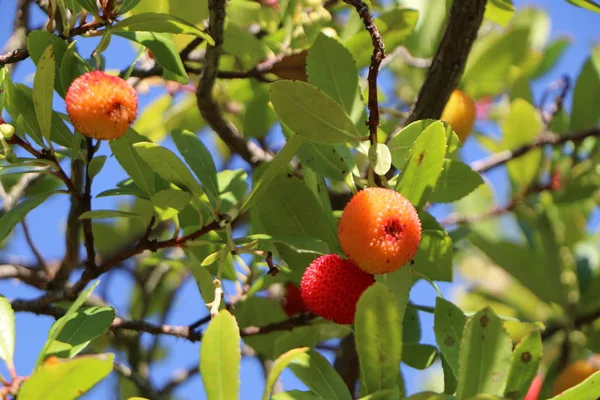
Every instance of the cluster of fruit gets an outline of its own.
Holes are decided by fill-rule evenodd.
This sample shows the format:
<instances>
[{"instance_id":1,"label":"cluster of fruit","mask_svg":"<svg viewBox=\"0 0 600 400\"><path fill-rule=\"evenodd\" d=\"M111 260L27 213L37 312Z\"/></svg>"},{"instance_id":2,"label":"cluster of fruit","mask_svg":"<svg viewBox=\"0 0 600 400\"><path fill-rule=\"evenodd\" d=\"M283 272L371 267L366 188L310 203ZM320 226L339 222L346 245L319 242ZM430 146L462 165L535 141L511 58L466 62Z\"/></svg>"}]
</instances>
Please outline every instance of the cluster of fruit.
<instances>
[{"instance_id":1,"label":"cluster of fruit","mask_svg":"<svg viewBox=\"0 0 600 400\"><path fill-rule=\"evenodd\" d=\"M371 187L358 192L344 208L339 224L338 236L341 247L348 258L343 258L336 254L326 254L314 260L304 273L299 290L292 283L288 283L284 309L289 316L307 310L324 318L339 324L353 324L357 303L364 291L375 282L375 275L393 272L410 262L415 255L421 239L421 223L415 208L404 196L393 190L382 188Z\"/></svg>"}]
</instances>

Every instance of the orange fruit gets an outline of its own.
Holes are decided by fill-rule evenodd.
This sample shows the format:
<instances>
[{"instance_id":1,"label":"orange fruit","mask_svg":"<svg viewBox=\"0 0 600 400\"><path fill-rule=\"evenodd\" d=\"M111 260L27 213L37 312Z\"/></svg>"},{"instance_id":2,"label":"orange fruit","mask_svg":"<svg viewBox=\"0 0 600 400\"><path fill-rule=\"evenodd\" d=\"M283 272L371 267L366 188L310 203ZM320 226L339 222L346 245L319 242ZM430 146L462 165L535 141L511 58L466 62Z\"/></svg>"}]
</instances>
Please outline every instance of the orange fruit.
<instances>
[{"instance_id":1,"label":"orange fruit","mask_svg":"<svg viewBox=\"0 0 600 400\"><path fill-rule=\"evenodd\" d=\"M464 142L472 131L474 123L476 119L476 106L472 99L465 93L460 90L456 89L451 94L442 113L441 120L446 122L451 125L454 130L461 141Z\"/></svg>"},{"instance_id":2,"label":"orange fruit","mask_svg":"<svg viewBox=\"0 0 600 400\"><path fill-rule=\"evenodd\" d=\"M138 97L134 88L124 80L119 77L109 75L101 71L93 71L84 74L75 79L70 86L65 97L67 112L75 128L85 136L97 139L109 140L116 139L122 136L136 119L138 110Z\"/></svg>"},{"instance_id":3,"label":"orange fruit","mask_svg":"<svg viewBox=\"0 0 600 400\"><path fill-rule=\"evenodd\" d=\"M371 274L382 274L395 271L410 261L415 255L421 239L421 224L416 209L406 198L399 193L390 189L371 187L357 192L343 210L338 229L338 237L342 248L346 255L351 259L364 271Z\"/></svg>"},{"instance_id":4,"label":"orange fruit","mask_svg":"<svg viewBox=\"0 0 600 400\"><path fill-rule=\"evenodd\" d=\"M596 372L600 370L599 366L589 360L579 360L567 366L559 373L553 386L552 395L555 396L574 386L578 385L580 383Z\"/></svg>"}]
</instances>

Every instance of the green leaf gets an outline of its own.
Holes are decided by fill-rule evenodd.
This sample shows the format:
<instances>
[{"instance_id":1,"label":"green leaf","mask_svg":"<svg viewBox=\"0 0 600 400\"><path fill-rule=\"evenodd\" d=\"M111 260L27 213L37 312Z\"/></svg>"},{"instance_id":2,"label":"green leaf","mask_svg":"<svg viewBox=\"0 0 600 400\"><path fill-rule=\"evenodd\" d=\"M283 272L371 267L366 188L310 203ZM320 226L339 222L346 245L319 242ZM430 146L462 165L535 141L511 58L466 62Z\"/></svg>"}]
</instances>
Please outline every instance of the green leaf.
<instances>
[{"instance_id":1,"label":"green leaf","mask_svg":"<svg viewBox=\"0 0 600 400\"><path fill-rule=\"evenodd\" d=\"M276 359L273 365L270 373L267 379L264 392L263 393L262 400L268 400L275 385L280 375L283 371L295 358L300 356L310 350L307 346L306 347L293 349L283 354Z\"/></svg>"},{"instance_id":2,"label":"green leaf","mask_svg":"<svg viewBox=\"0 0 600 400\"><path fill-rule=\"evenodd\" d=\"M186 205L188 205L191 199L191 195L184 191L173 189L165 189L155 193L151 199L155 213L159 216L158 221L166 221L172 218L184 209Z\"/></svg>"},{"instance_id":3,"label":"green leaf","mask_svg":"<svg viewBox=\"0 0 600 400\"><path fill-rule=\"evenodd\" d=\"M570 130L575 131L587 129L596 125L600 119L600 110L594 106L600 99L600 46L595 46L592 50L590 58L584 64L579 75L578 75L573 94L573 101L571 118L570 123Z\"/></svg>"},{"instance_id":4,"label":"green leaf","mask_svg":"<svg viewBox=\"0 0 600 400\"><path fill-rule=\"evenodd\" d=\"M511 150L530 142L536 138L541 132L543 128L543 124L539 116L539 112L530 104L522 99L516 99L511 103L510 110L505 121L502 125L503 135L502 143L505 148ZM542 149L533 150L522 156L508 161L507 166L509 174L512 180L523 189L529 186L536 177L542 160Z\"/></svg>"},{"instance_id":5,"label":"green leaf","mask_svg":"<svg viewBox=\"0 0 600 400\"><path fill-rule=\"evenodd\" d=\"M59 400L74 399L78 398L111 373L113 366L114 354L102 354L78 357L74 359L54 364L45 365L30 376L22 385L19 392L19 400Z\"/></svg>"},{"instance_id":6,"label":"green leaf","mask_svg":"<svg viewBox=\"0 0 600 400\"><path fill-rule=\"evenodd\" d=\"M402 322L408 299L408 292L392 294L388 287L377 281L364 292L358 302L355 321L355 329L356 347L359 358L361 377L361 387L364 387L364 394L370 394L380 390L395 388L399 377L399 367L402 357Z\"/></svg>"},{"instance_id":7,"label":"green leaf","mask_svg":"<svg viewBox=\"0 0 600 400\"><path fill-rule=\"evenodd\" d=\"M171 151L154 143L144 142L134 143L134 148L143 160L160 176L165 180L174 184L198 197L202 196L203 190L186 165Z\"/></svg>"},{"instance_id":8,"label":"green leaf","mask_svg":"<svg viewBox=\"0 0 600 400\"><path fill-rule=\"evenodd\" d=\"M515 14L515 8L511 0L490 0L487 5L484 16L484 18L492 21L506 28Z\"/></svg>"},{"instance_id":9,"label":"green leaf","mask_svg":"<svg viewBox=\"0 0 600 400\"><path fill-rule=\"evenodd\" d=\"M340 181L344 181L345 177L351 170L354 164L352 154L346 145L330 145L309 141L305 141L300 148L297 155L301 162L316 172L326 177Z\"/></svg>"},{"instance_id":10,"label":"green leaf","mask_svg":"<svg viewBox=\"0 0 600 400\"><path fill-rule=\"evenodd\" d=\"M239 246L246 246L251 243L255 244L251 247L258 249L267 249L270 244L282 244L294 251L298 253L311 253L321 255L325 254L329 249L328 245L322 240L312 236L280 235L255 234L234 240L234 243ZM292 233L297 233L297 230Z\"/></svg>"},{"instance_id":11,"label":"green leaf","mask_svg":"<svg viewBox=\"0 0 600 400\"><path fill-rule=\"evenodd\" d=\"M480 394L503 395L506 385L510 366L512 359L512 343L508 334L504 329L502 321L490 308L486 307L478 312L468 320L461 345L460 352L457 397L462 399Z\"/></svg>"},{"instance_id":12,"label":"green leaf","mask_svg":"<svg viewBox=\"0 0 600 400\"><path fill-rule=\"evenodd\" d=\"M206 33L194 25L178 17L161 13L152 13L142 13L133 15L119 22L111 27L115 31L141 31L163 33L188 34L203 38L211 47L215 44L213 39Z\"/></svg>"},{"instance_id":13,"label":"green leaf","mask_svg":"<svg viewBox=\"0 0 600 400\"><path fill-rule=\"evenodd\" d=\"M99 13L98 7L96 1L92 0L76 0L81 6L84 9L96 16L98 17Z\"/></svg>"},{"instance_id":14,"label":"green leaf","mask_svg":"<svg viewBox=\"0 0 600 400\"><path fill-rule=\"evenodd\" d=\"M418 11L411 9L397 7L382 13L379 17L375 19L375 24L383 38L386 47L386 51L390 53L406 39L411 35L417 23L419 16ZM358 68L365 68L369 63L373 48L371 38L368 32L363 28L356 34L347 39L344 44L352 54L357 63Z\"/></svg>"},{"instance_id":15,"label":"green leaf","mask_svg":"<svg viewBox=\"0 0 600 400\"><path fill-rule=\"evenodd\" d=\"M0 243L2 243L8 236L16 225L21 222L28 213L40 205L50 197L54 192L49 192L32 197L26 199L5 213L0 218Z\"/></svg>"},{"instance_id":16,"label":"green leaf","mask_svg":"<svg viewBox=\"0 0 600 400\"><path fill-rule=\"evenodd\" d=\"M271 100L279 119L297 134L303 136L312 141L329 144L344 143L354 141L360 138L360 134L357 130L355 125L343 108L333 99L315 87L300 81L281 80L270 84Z\"/></svg>"},{"instance_id":17,"label":"green leaf","mask_svg":"<svg viewBox=\"0 0 600 400\"><path fill-rule=\"evenodd\" d=\"M133 130L129 129L126 134L115 140L110 141L110 147L120 165L132 179L136 186L149 198L155 193L155 175L153 171L148 165L140 156L133 146L136 143L145 141L145 138L139 135Z\"/></svg>"},{"instance_id":18,"label":"green leaf","mask_svg":"<svg viewBox=\"0 0 600 400\"><path fill-rule=\"evenodd\" d=\"M370 165L374 169L375 174L380 175L384 175L390 170L392 162L392 157L389 149L386 144L377 143L369 148L368 156Z\"/></svg>"},{"instance_id":19,"label":"green leaf","mask_svg":"<svg viewBox=\"0 0 600 400\"><path fill-rule=\"evenodd\" d=\"M566 0L570 3L576 6L592 11L596 12L600 12L600 4L599 4L592 0Z\"/></svg>"},{"instance_id":20,"label":"green leaf","mask_svg":"<svg viewBox=\"0 0 600 400\"><path fill-rule=\"evenodd\" d=\"M211 200L213 207L217 207L219 195L219 190L217 176L217 170L210 152L195 134L185 129L177 129L172 132L172 137L176 146L186 162L196 176L204 186L204 189Z\"/></svg>"},{"instance_id":21,"label":"green leaf","mask_svg":"<svg viewBox=\"0 0 600 400\"><path fill-rule=\"evenodd\" d=\"M224 31L224 37L223 50L227 53L231 54L247 62L252 65L254 65L267 58L269 54L268 49L265 44L251 33L250 31L231 21L228 21Z\"/></svg>"},{"instance_id":22,"label":"green leaf","mask_svg":"<svg viewBox=\"0 0 600 400\"><path fill-rule=\"evenodd\" d=\"M136 213L118 210L94 210L92 211L88 211L81 214L79 218L80 220L87 219L95 219L118 218L140 218L146 222L143 216Z\"/></svg>"},{"instance_id":23,"label":"green leaf","mask_svg":"<svg viewBox=\"0 0 600 400\"><path fill-rule=\"evenodd\" d=\"M328 244L330 251L337 249L339 245L335 231L328 222L321 206L311 191L302 181L297 178L286 176L274 181L268 196L263 196L254 209L266 233L275 236L308 237L317 238ZM301 254L280 244L275 244L282 257L295 272L301 274L310 261L315 258L315 254Z\"/></svg>"},{"instance_id":24,"label":"green leaf","mask_svg":"<svg viewBox=\"0 0 600 400\"><path fill-rule=\"evenodd\" d=\"M243 213L255 205L258 200L269 190L272 183L286 168L288 164L292 159L300 147L304 142L304 138L298 135L294 135L289 138L284 147L280 150L254 185L254 187L252 191L242 204L240 208L239 214Z\"/></svg>"},{"instance_id":25,"label":"green leaf","mask_svg":"<svg viewBox=\"0 0 600 400\"><path fill-rule=\"evenodd\" d=\"M442 172L446 151L446 138L444 126L441 122L437 122L430 125L420 134L410 152L399 177L395 190L402 194L413 204L418 208L424 205L434 190L438 179Z\"/></svg>"},{"instance_id":26,"label":"green leaf","mask_svg":"<svg viewBox=\"0 0 600 400\"><path fill-rule=\"evenodd\" d=\"M445 230L429 229L423 229L421 241L414 258L414 268L431 279L439 281L451 282L453 277L453 267L452 263L453 251L452 241Z\"/></svg>"},{"instance_id":27,"label":"green leaf","mask_svg":"<svg viewBox=\"0 0 600 400\"><path fill-rule=\"evenodd\" d=\"M29 35L27 39L27 47L31 58L39 69L41 57L50 45L52 48L54 63L54 77L51 78L54 83L54 89L64 98L68 85L63 84L61 80L61 73L60 68L64 61L64 57L68 51L68 45L66 41L53 34L44 30L34 30Z\"/></svg>"},{"instance_id":28,"label":"green leaf","mask_svg":"<svg viewBox=\"0 0 600 400\"><path fill-rule=\"evenodd\" d=\"M467 319L461 309L452 303L442 298L437 297L434 315L434 330L437 344L446 361L456 377L459 373L459 361L460 347L462 342L463 332Z\"/></svg>"},{"instance_id":29,"label":"green leaf","mask_svg":"<svg viewBox=\"0 0 600 400\"><path fill-rule=\"evenodd\" d=\"M593 399L597 399L600 395L600 370L589 377L579 384L571 388L552 398L551 400L574 400Z\"/></svg>"},{"instance_id":30,"label":"green leaf","mask_svg":"<svg viewBox=\"0 0 600 400\"><path fill-rule=\"evenodd\" d=\"M241 358L239 329L235 318L226 310L221 310L217 316L211 321L203 337L200 355L200 366L201 374L208 400L220 399L225 400L238 398L239 394L240 379L239 375Z\"/></svg>"},{"instance_id":31,"label":"green leaf","mask_svg":"<svg viewBox=\"0 0 600 400\"><path fill-rule=\"evenodd\" d=\"M528 28L520 28L507 31L507 33L496 37L490 35L490 39L482 43L485 48L471 52L462 79L462 84L465 89L472 97L477 98L484 95L494 96L502 92L508 86L510 81L509 76L512 67L522 62L527 55L528 49L528 39L530 31Z\"/></svg>"},{"instance_id":32,"label":"green leaf","mask_svg":"<svg viewBox=\"0 0 600 400\"><path fill-rule=\"evenodd\" d=\"M14 365L13 361L15 345L15 319L14 312L10 303L5 297L0 296L0 359L4 360L8 367L13 369Z\"/></svg>"},{"instance_id":33,"label":"green leaf","mask_svg":"<svg viewBox=\"0 0 600 400\"><path fill-rule=\"evenodd\" d=\"M53 48L50 44L43 53L38 63L33 86L33 102L38 122L43 136L50 142L52 122L52 111L53 95L55 80L55 61Z\"/></svg>"},{"instance_id":34,"label":"green leaf","mask_svg":"<svg viewBox=\"0 0 600 400\"><path fill-rule=\"evenodd\" d=\"M42 363L46 356L48 351L63 329L71 319L73 314L75 314L89 297L100 281L98 280L91 284L88 288L82 291L77 298L71 305L63 317L57 320L51 327L48 334L48 338L39 354L34 371L38 371L41 367ZM112 370L112 363L111 368Z\"/></svg>"},{"instance_id":35,"label":"green leaf","mask_svg":"<svg viewBox=\"0 0 600 400\"><path fill-rule=\"evenodd\" d=\"M413 368L421 370L427 369L433 364L437 357L438 352L436 347L431 345L414 343L410 344L403 344L403 354L402 361L407 365Z\"/></svg>"},{"instance_id":36,"label":"green leaf","mask_svg":"<svg viewBox=\"0 0 600 400\"><path fill-rule=\"evenodd\" d=\"M446 159L444 163L444 167L438 181L435 189L429 200L433 202L454 202L468 195L483 183L482 177L469 166L461 161Z\"/></svg>"},{"instance_id":37,"label":"green leaf","mask_svg":"<svg viewBox=\"0 0 600 400\"><path fill-rule=\"evenodd\" d=\"M555 66L557 62L561 59L564 53L567 48L571 43L571 39L568 37L560 37L553 41L544 49L542 61L539 64L536 69L532 74L532 77L536 78L546 74L549 70Z\"/></svg>"},{"instance_id":38,"label":"green leaf","mask_svg":"<svg viewBox=\"0 0 600 400\"><path fill-rule=\"evenodd\" d=\"M82 60L76 56L76 41L72 41L69 45L64 55L60 64L57 68L58 80L64 89L61 95L65 94L72 82L86 70L86 67Z\"/></svg>"},{"instance_id":39,"label":"green leaf","mask_svg":"<svg viewBox=\"0 0 600 400\"><path fill-rule=\"evenodd\" d=\"M53 355L62 358L72 358L85 348L92 340L103 334L109 329L115 318L115 310L111 307L98 307L94 306L69 315L66 319L65 325L56 338L47 349L46 356Z\"/></svg>"},{"instance_id":40,"label":"green leaf","mask_svg":"<svg viewBox=\"0 0 600 400\"><path fill-rule=\"evenodd\" d=\"M329 363L325 357L312 349L307 352L298 354L289 364L290 370L310 389L317 395L325 399L338 400L353 399L343 380L340 376Z\"/></svg>"},{"instance_id":41,"label":"green leaf","mask_svg":"<svg viewBox=\"0 0 600 400\"><path fill-rule=\"evenodd\" d=\"M559 304L564 304L564 291L563 286L560 281L560 276L548 273L547 266L539 262L539 256L528 248L523 247L508 241L492 241L487 239L481 235L472 233L469 238L471 242L487 255L494 263L505 270L514 277L540 299L547 302L555 302ZM521 268L526 264L529 268Z\"/></svg>"},{"instance_id":42,"label":"green leaf","mask_svg":"<svg viewBox=\"0 0 600 400\"><path fill-rule=\"evenodd\" d=\"M278 393L271 397L271 400L319 400L322 399L311 391L305 391L293 390L290 391Z\"/></svg>"},{"instance_id":43,"label":"green leaf","mask_svg":"<svg viewBox=\"0 0 600 400\"><path fill-rule=\"evenodd\" d=\"M117 11L119 15L122 15L135 8L141 1L142 0L123 0L123 1L120 7L118 7Z\"/></svg>"},{"instance_id":44,"label":"green leaf","mask_svg":"<svg viewBox=\"0 0 600 400\"><path fill-rule=\"evenodd\" d=\"M6 93L5 104L8 112L14 120L18 120L19 115L21 113L27 132L35 142L41 146L44 146L42 135L35 110L33 98L33 91L31 88L21 84L14 85L7 76L5 84ZM52 125L51 140L64 147L70 147L72 143L72 133L58 113L52 112Z\"/></svg>"},{"instance_id":45,"label":"green leaf","mask_svg":"<svg viewBox=\"0 0 600 400\"><path fill-rule=\"evenodd\" d=\"M102 156L97 156L92 159L89 165L88 170L89 179L93 179L102 169L107 159L107 155L100 155Z\"/></svg>"},{"instance_id":46,"label":"green leaf","mask_svg":"<svg viewBox=\"0 0 600 400\"><path fill-rule=\"evenodd\" d=\"M143 45L151 51L157 63L165 69L182 78L181 83L187 83L189 78L177 49L170 35L154 32L114 32L115 35L120 36ZM162 77L165 77L164 72Z\"/></svg>"},{"instance_id":47,"label":"green leaf","mask_svg":"<svg viewBox=\"0 0 600 400\"><path fill-rule=\"evenodd\" d=\"M542 351L542 342L540 332L536 330L530 333L518 343L514 351L514 356L511 367L506 388L504 394L505 398L523 398L527 393L533 380L537 374L539 365L541 361Z\"/></svg>"},{"instance_id":48,"label":"green leaf","mask_svg":"<svg viewBox=\"0 0 600 400\"><path fill-rule=\"evenodd\" d=\"M427 119L429 120L422 120L416 121L404 127L389 141L388 146L390 150L392 158L392 162L394 166L399 169L403 167L411 150L420 134L430 125L436 120Z\"/></svg>"},{"instance_id":49,"label":"green leaf","mask_svg":"<svg viewBox=\"0 0 600 400\"><path fill-rule=\"evenodd\" d=\"M313 43L306 60L306 69L308 77L308 82L312 85L320 89L342 106L346 113L351 114L358 89L358 78L359 74L354 60L350 52L339 41L324 34L320 33Z\"/></svg>"}]
</instances>

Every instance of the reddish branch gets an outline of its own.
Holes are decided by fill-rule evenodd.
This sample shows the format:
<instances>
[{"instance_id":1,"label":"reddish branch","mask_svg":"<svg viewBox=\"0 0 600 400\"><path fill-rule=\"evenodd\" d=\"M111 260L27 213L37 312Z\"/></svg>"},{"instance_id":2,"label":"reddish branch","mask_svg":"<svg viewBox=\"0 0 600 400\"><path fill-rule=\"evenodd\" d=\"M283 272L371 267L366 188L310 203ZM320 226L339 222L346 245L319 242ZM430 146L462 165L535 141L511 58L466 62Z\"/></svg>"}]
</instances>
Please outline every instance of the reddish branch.
<instances>
[{"instance_id":1,"label":"reddish branch","mask_svg":"<svg viewBox=\"0 0 600 400\"><path fill-rule=\"evenodd\" d=\"M372 41L373 51L367 77L368 85L368 105L369 115L367 123L369 130L369 140L372 146L377 143L378 129L380 121L380 113L378 101L378 91L377 82L380 66L385 56L385 47L380 33L377 28L373 17L369 10L368 6L361 0L344 0L344 2L354 7L363 21L366 29L369 33ZM384 186L379 176L374 175L375 183L379 186Z\"/></svg>"},{"instance_id":2,"label":"reddish branch","mask_svg":"<svg viewBox=\"0 0 600 400\"><path fill-rule=\"evenodd\" d=\"M385 56L385 46L381 36L375 24L374 19L369 10L368 6L362 0L344 0L344 2L354 7L361 18L365 26L371 37L373 48L368 74L368 102L369 116L368 120L369 134L369 139L372 145L377 143L377 135L380 119L380 115L378 101L378 92L377 83L379 68Z\"/></svg>"}]
</instances>

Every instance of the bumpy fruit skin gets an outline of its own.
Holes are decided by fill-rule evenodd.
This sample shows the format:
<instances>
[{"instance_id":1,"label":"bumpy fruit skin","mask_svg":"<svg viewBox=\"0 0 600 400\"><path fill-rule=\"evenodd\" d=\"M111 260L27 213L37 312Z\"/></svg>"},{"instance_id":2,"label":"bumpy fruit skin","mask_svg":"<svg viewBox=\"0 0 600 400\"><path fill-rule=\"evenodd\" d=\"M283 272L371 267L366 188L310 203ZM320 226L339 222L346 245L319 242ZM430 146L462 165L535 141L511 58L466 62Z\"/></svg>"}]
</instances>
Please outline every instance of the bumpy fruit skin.
<instances>
[{"instance_id":1,"label":"bumpy fruit skin","mask_svg":"<svg viewBox=\"0 0 600 400\"><path fill-rule=\"evenodd\" d=\"M347 256L351 259L364 271L371 274L382 274L392 272L403 266L414 257L421 239L421 224L414 206L403 196L394 190L371 187L358 192L350 201L343 210L338 229L338 235L341 247Z\"/></svg>"},{"instance_id":2,"label":"bumpy fruit skin","mask_svg":"<svg viewBox=\"0 0 600 400\"><path fill-rule=\"evenodd\" d=\"M339 324L352 324L355 317L357 302L366 289L375 282L374 276L366 273L361 270L351 261L334 254L328 254L315 259L305 271L301 281L301 295L305 304L310 311L326 319Z\"/></svg>"},{"instance_id":3,"label":"bumpy fruit skin","mask_svg":"<svg viewBox=\"0 0 600 400\"><path fill-rule=\"evenodd\" d=\"M286 285L286 293L282 305L283 309L288 317L292 317L293 316L307 311L306 305L304 303L302 299L300 290L293 282L288 282Z\"/></svg>"},{"instance_id":4,"label":"bumpy fruit skin","mask_svg":"<svg viewBox=\"0 0 600 400\"><path fill-rule=\"evenodd\" d=\"M101 71L93 71L84 74L75 79L68 89L65 100L68 115L76 129L86 136L97 139L110 140L121 137L136 119L138 110L138 97L133 87L124 80L118 77L109 75Z\"/></svg>"},{"instance_id":5,"label":"bumpy fruit skin","mask_svg":"<svg viewBox=\"0 0 600 400\"><path fill-rule=\"evenodd\" d=\"M472 99L465 93L457 89L451 94L440 119L450 124L461 141L464 142L472 131L474 123L476 119L476 106Z\"/></svg>"},{"instance_id":6,"label":"bumpy fruit skin","mask_svg":"<svg viewBox=\"0 0 600 400\"><path fill-rule=\"evenodd\" d=\"M580 383L596 372L600 369L596 364L588 360L579 360L569 365L559 373L553 386L552 395L553 397Z\"/></svg>"}]
</instances>

